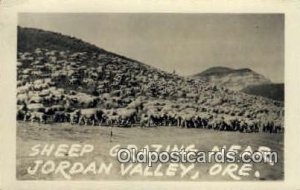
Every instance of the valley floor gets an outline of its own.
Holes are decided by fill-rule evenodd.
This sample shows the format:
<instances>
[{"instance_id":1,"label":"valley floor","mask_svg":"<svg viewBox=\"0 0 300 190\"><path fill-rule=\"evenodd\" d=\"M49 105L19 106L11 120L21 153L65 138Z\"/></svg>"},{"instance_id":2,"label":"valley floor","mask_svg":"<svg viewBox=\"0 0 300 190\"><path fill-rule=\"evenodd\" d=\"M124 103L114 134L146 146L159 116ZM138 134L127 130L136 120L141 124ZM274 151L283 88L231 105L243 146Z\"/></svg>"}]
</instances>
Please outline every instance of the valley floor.
<instances>
[{"instance_id":1,"label":"valley floor","mask_svg":"<svg viewBox=\"0 0 300 190\"><path fill-rule=\"evenodd\" d=\"M104 173L98 174L91 173L71 175L71 180L171 180L190 180L201 181L224 180L283 180L284 176L283 141L284 134L252 133L225 132L201 129L186 129L171 127L147 128L134 127L130 128L117 128L103 127L81 126L71 125L66 123L60 124L43 124L24 122L17 122L17 166L16 171L18 180L66 180L61 172L45 174L40 171L32 175L27 172L29 167L33 167L36 160L41 160L45 161L50 160L59 163L66 160L72 163L78 162L83 163L86 167L90 162L113 164L108 175ZM226 146L227 148L233 145L240 145L243 151L249 145L254 151L260 146L266 146L278 152L279 162L274 165L266 164L253 164L247 175L241 175L242 171L238 171L243 167L241 163L237 163L237 171L233 172L240 179L237 179L225 172L227 164L221 164L221 171L214 175L209 175L209 170L215 164L209 163L196 163L191 171L184 175L179 166L174 176L164 175L168 168L168 164L163 164L160 169L156 165L148 171L147 177L144 176L146 171L143 168L143 174L139 173L141 168L135 168L128 165L129 171L123 175L121 173L121 167L117 159L109 154L111 149L117 145L124 147L132 145L142 148L147 145L150 146L159 144L162 145L162 150L172 148L177 145L178 147L192 145L200 151L209 151L215 146L221 147ZM89 144L94 146L94 150L80 157L71 157L66 154L65 157L57 157L53 153L48 156L43 155L31 156L29 155L34 152L31 148L39 144L40 146L54 144L56 148L59 144L68 144L66 145L78 144L82 145ZM152 170L160 170L164 176L151 176ZM187 167L191 164L184 164ZM111 129L113 135L111 136Z\"/></svg>"}]
</instances>

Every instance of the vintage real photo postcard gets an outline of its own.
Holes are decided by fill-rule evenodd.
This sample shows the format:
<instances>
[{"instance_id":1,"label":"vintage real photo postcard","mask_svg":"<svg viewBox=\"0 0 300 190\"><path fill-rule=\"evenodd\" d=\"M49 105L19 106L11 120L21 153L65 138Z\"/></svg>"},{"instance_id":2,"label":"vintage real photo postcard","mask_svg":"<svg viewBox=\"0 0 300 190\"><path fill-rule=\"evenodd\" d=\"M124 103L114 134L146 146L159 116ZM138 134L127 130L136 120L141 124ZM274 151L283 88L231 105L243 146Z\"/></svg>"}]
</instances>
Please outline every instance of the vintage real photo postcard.
<instances>
[{"instance_id":1,"label":"vintage real photo postcard","mask_svg":"<svg viewBox=\"0 0 300 190\"><path fill-rule=\"evenodd\" d=\"M291 22L286 20L291 16L283 11L257 12L231 12L137 11L75 11L28 11L22 9L14 12L14 21L7 30L3 29L3 35L12 30L11 38L3 39L3 47L11 53L5 55L11 62L3 62L5 69L13 68L13 72L2 75L4 89L11 89L10 99L12 103L3 104L1 114L10 116L3 127L5 163L12 148L14 162L9 167L13 176L5 176L7 169L1 171L4 185L6 177L11 178L18 184L13 189L31 189L26 184L48 183L53 184L74 184L72 189L76 189L74 182L93 183L97 188L97 183L119 184L117 188L122 188L122 183L126 183L129 189L136 182L137 186L151 188L151 184L170 184L169 189L176 184L186 184L196 188L203 183L213 184L239 182L237 186L245 184L258 184L262 187L283 187L296 189L300 187L286 182L294 180L299 168L299 163L286 162L287 158L291 160L299 158L299 151L293 149L297 146L299 128L294 124L298 117L292 110L299 106L298 89L288 91L299 78L284 71L297 69L296 63L286 59L290 46L286 46L286 35ZM5 92L1 92L1 99L6 100ZM14 142L10 148L7 139ZM7 22L3 21L1 27L5 28Z\"/></svg>"}]
</instances>

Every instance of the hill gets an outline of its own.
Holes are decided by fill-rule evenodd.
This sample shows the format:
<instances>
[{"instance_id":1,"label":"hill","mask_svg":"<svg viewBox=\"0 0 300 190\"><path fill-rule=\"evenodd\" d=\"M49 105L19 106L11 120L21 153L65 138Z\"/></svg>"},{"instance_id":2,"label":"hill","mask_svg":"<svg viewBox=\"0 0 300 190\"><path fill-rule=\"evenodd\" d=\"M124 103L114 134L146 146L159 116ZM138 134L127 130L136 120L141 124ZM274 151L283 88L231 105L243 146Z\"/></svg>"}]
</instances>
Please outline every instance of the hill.
<instances>
[{"instance_id":1,"label":"hill","mask_svg":"<svg viewBox=\"0 0 300 190\"><path fill-rule=\"evenodd\" d=\"M72 37L63 35L59 33L45 31L40 29L27 28L23 28L18 26L18 33L17 37L18 39L17 48L18 52L31 52L35 50L36 48L47 47L48 50L67 51L84 51L104 53L105 52L104 50L93 45L82 41L82 40Z\"/></svg>"},{"instance_id":2,"label":"hill","mask_svg":"<svg viewBox=\"0 0 300 190\"><path fill-rule=\"evenodd\" d=\"M272 82L271 81L262 75L257 73L252 70L247 68L237 69L233 69L225 67L212 67L198 74L192 76L193 79L200 79L210 83L213 84L222 86L232 90L236 90L238 91L243 89L249 86L254 85L269 84Z\"/></svg>"},{"instance_id":3,"label":"hill","mask_svg":"<svg viewBox=\"0 0 300 190\"><path fill-rule=\"evenodd\" d=\"M200 73L195 75L195 77L201 77L214 75L218 75L220 76L225 75L229 73L234 71L233 69L226 67L214 67L210 68Z\"/></svg>"},{"instance_id":4,"label":"hill","mask_svg":"<svg viewBox=\"0 0 300 190\"><path fill-rule=\"evenodd\" d=\"M265 84L261 85L257 85L249 86L243 89L242 88L242 92L249 94L265 97L276 100L280 101L284 101L284 84Z\"/></svg>"}]
</instances>

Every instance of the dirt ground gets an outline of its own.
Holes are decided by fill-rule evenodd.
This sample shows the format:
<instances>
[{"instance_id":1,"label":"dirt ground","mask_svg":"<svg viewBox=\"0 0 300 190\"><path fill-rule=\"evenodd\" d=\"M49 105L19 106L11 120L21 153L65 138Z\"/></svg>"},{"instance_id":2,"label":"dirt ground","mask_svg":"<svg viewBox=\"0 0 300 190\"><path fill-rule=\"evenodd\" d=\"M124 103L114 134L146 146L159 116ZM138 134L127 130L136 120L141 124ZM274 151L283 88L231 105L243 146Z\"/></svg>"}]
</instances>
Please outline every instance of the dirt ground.
<instances>
[{"instance_id":1,"label":"dirt ground","mask_svg":"<svg viewBox=\"0 0 300 190\"><path fill-rule=\"evenodd\" d=\"M190 180L201 181L224 180L283 180L284 176L283 141L283 134L251 133L227 132L199 129L186 129L171 127L147 128L134 127L130 128L112 128L112 138L111 136L111 127L100 127L71 125L66 123L60 124L43 124L24 122L18 122L17 127L17 153L16 157L17 161L17 179L22 180L68 180L61 172L56 172L43 173L40 169L34 174L28 173L28 168L33 168L35 160L52 161L58 165L60 162L67 161L71 163L80 162L86 167L93 161L100 165L104 163L107 167L111 162L112 166L108 174L104 172L95 174L91 171L84 173L78 173L71 176L70 180L171 180ZM124 147L131 145L135 145L140 149L146 146L153 147L156 145L161 145L163 150L167 150L170 148L193 145L200 151L207 151L212 150L214 146L228 148L233 145L239 145L243 151L249 145L254 152L258 147L263 146L270 147L272 151L278 151L278 163L272 165L265 163L247 165L248 171L242 170L244 164L240 163L236 164L236 171L228 172L228 163L219 165L220 171L213 173L209 172L215 163L197 163L193 164L187 163L173 167L173 176L169 169L170 163L155 164L147 170L145 164L141 165L135 164L125 164L125 169L128 165L129 170L122 175L121 165L116 158L109 154L110 150L117 145ZM39 144L42 146L48 144L52 144L56 147L61 144L71 145L74 144L84 145L89 144L94 146L94 150L79 157L71 157L68 153L61 157L57 156L53 153L48 156L44 155L30 156L33 151L31 148ZM185 174L183 169L188 169L189 165L192 169Z\"/></svg>"}]
</instances>

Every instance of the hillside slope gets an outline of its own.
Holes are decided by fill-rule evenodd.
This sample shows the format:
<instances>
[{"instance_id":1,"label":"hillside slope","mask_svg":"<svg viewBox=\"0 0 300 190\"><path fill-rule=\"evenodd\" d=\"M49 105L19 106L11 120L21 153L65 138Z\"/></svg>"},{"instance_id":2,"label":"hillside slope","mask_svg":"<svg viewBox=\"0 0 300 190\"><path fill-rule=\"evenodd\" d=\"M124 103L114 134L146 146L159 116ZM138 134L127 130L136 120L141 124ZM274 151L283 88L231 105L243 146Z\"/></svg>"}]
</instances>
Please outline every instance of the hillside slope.
<instances>
[{"instance_id":1,"label":"hillside slope","mask_svg":"<svg viewBox=\"0 0 300 190\"><path fill-rule=\"evenodd\" d=\"M280 101L284 101L284 84L265 84L261 85L257 85L249 86L244 89L242 89L242 92L249 94L265 97L276 100Z\"/></svg>"},{"instance_id":2,"label":"hillside slope","mask_svg":"<svg viewBox=\"0 0 300 190\"><path fill-rule=\"evenodd\" d=\"M67 51L84 51L104 53L105 52L104 50L93 45L82 41L82 40L76 38L63 35L58 33L45 31L40 29L38 29L18 27L18 33L17 37L18 39L17 48L18 52L30 52L35 50L36 48L47 47L48 50Z\"/></svg>"}]
</instances>

